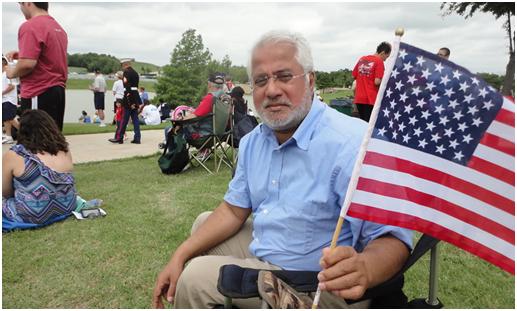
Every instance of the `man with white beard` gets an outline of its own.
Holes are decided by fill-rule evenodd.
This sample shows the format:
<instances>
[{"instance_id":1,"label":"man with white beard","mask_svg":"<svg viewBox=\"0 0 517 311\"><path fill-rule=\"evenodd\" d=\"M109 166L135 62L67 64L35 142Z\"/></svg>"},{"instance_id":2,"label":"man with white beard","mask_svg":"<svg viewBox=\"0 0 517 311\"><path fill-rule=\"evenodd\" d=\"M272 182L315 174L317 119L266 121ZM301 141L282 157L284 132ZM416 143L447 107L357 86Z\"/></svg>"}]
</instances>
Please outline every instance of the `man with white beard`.
<instances>
[{"instance_id":1,"label":"man with white beard","mask_svg":"<svg viewBox=\"0 0 517 311\"><path fill-rule=\"evenodd\" d=\"M348 307L342 298L360 298L365 290L386 280L398 271L408 256L412 238L410 230L376 224L353 218L347 217L338 241L338 247L332 251L325 248L329 246L366 126L364 121L346 116L330 108L314 97L315 76L310 48L307 41L300 35L287 32L271 32L264 35L253 48L248 73L252 82L255 108L263 122L241 140L240 144L237 169L222 203L212 212L203 213L196 219L189 238L178 247L167 265L158 276L153 294L153 307L164 308L163 298L178 308L210 308L224 303L224 298L217 290L218 271L222 265L231 264L258 269L321 270L320 259L324 266L320 279L323 292L320 302L321 307ZM239 308L261 308L257 298L233 300ZM368 307L367 302L354 307Z\"/></svg>"}]
</instances>

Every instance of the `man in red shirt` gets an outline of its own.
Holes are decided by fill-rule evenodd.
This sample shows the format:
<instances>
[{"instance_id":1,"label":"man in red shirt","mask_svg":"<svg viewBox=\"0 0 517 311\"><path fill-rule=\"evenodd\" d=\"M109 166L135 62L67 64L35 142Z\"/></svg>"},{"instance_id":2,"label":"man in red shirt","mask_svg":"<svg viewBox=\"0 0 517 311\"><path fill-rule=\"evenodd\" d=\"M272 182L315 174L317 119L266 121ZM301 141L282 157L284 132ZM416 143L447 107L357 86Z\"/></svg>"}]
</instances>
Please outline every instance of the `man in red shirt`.
<instances>
[{"instance_id":1,"label":"man in red shirt","mask_svg":"<svg viewBox=\"0 0 517 311\"><path fill-rule=\"evenodd\" d=\"M20 2L20 8L27 21L20 26L18 34L18 45L19 51L12 51L6 54L8 60L18 59L16 66L7 69L7 78L21 77L21 104L22 110L31 109L40 109L46 111L55 121L58 126L62 131L65 105L65 88L67 77L67 49L68 41L67 34L54 18L48 14L48 2Z\"/></svg>"},{"instance_id":2,"label":"man in red shirt","mask_svg":"<svg viewBox=\"0 0 517 311\"><path fill-rule=\"evenodd\" d=\"M377 94L384 72L384 61L390 56L391 50L391 46L388 42L383 42L378 46L375 54L361 57L355 66L352 75L356 81L356 85L354 103L357 107L361 119L369 122L370 117Z\"/></svg>"},{"instance_id":3,"label":"man in red shirt","mask_svg":"<svg viewBox=\"0 0 517 311\"><path fill-rule=\"evenodd\" d=\"M197 117L201 117L206 115L212 112L212 104L214 95L218 96L222 94L225 80L224 79L224 74L220 73L214 73L209 75L208 82L208 93L200 102L198 106L193 113L188 113L183 119L189 119Z\"/></svg>"}]
</instances>

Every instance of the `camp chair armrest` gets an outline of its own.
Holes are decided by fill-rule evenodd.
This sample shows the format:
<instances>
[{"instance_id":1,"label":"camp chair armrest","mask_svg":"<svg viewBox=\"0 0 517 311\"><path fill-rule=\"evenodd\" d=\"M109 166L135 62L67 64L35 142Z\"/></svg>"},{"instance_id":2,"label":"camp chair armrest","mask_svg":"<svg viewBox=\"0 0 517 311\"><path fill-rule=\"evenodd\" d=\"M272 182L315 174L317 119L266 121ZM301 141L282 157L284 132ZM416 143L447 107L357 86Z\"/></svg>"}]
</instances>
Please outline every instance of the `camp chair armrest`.
<instances>
[{"instance_id":1,"label":"camp chair armrest","mask_svg":"<svg viewBox=\"0 0 517 311\"><path fill-rule=\"evenodd\" d=\"M180 119L176 120L170 119L170 120L173 124L174 125L178 125L180 126L188 124L196 123L208 119L206 118L211 118L213 115L213 113L209 113L209 114L199 117L191 118L192 119L178 120Z\"/></svg>"}]
</instances>

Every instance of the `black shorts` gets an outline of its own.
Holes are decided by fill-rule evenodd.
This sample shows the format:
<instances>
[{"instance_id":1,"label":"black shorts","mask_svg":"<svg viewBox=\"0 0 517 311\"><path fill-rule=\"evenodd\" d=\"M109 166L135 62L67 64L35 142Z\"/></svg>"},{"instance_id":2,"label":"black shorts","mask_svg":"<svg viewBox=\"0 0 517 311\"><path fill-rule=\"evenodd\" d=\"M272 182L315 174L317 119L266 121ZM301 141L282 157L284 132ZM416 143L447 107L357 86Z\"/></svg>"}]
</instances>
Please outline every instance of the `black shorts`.
<instances>
[{"instance_id":1,"label":"black shorts","mask_svg":"<svg viewBox=\"0 0 517 311\"><path fill-rule=\"evenodd\" d=\"M104 110L105 108L105 93L103 92L94 92L94 105L96 110Z\"/></svg>"},{"instance_id":2,"label":"black shorts","mask_svg":"<svg viewBox=\"0 0 517 311\"><path fill-rule=\"evenodd\" d=\"M12 120L15 118L17 110L17 107L13 104L10 102L3 102L2 105L2 120L3 122L7 121Z\"/></svg>"},{"instance_id":3,"label":"black shorts","mask_svg":"<svg viewBox=\"0 0 517 311\"><path fill-rule=\"evenodd\" d=\"M60 86L53 86L34 98L36 99L36 109L44 110L54 119L59 129L62 131L63 127L63 123L65 107L65 88ZM22 113L23 111L32 109L32 98L21 98L21 101L20 101Z\"/></svg>"}]
</instances>

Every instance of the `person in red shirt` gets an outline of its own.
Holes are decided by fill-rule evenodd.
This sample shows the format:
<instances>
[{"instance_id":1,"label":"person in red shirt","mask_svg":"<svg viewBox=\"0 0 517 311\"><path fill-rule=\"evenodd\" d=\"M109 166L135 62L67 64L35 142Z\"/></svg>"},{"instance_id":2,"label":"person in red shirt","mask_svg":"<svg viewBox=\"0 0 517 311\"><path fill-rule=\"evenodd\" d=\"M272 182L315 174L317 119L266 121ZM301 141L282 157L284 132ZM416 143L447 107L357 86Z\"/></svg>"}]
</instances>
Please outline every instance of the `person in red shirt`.
<instances>
[{"instance_id":1,"label":"person in red shirt","mask_svg":"<svg viewBox=\"0 0 517 311\"><path fill-rule=\"evenodd\" d=\"M182 119L189 119L197 117L201 117L206 115L212 112L212 104L214 95L217 96L222 94L225 80L224 79L224 74L215 72L217 73L210 74L208 80L208 93L200 102L198 106L193 113L189 113Z\"/></svg>"},{"instance_id":2,"label":"person in red shirt","mask_svg":"<svg viewBox=\"0 0 517 311\"><path fill-rule=\"evenodd\" d=\"M48 12L48 2L19 2L20 8L27 21L20 26L18 34L18 45L19 51L12 51L6 54L8 60L18 59L16 66L10 67L6 73L9 79L20 77L21 83L21 110L34 109L40 109L45 111L54 119L60 130L62 131L65 106L65 88L67 77L67 50L68 40L66 32Z\"/></svg>"},{"instance_id":3,"label":"person in red shirt","mask_svg":"<svg viewBox=\"0 0 517 311\"><path fill-rule=\"evenodd\" d=\"M352 74L356 82L354 104L356 104L360 118L368 122L369 122L370 117L384 72L384 61L390 56L391 50L391 46L388 42L383 42L378 46L375 54L361 57L355 66Z\"/></svg>"}]
</instances>

